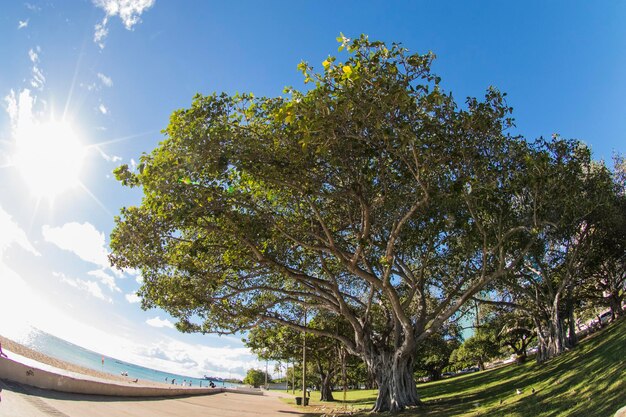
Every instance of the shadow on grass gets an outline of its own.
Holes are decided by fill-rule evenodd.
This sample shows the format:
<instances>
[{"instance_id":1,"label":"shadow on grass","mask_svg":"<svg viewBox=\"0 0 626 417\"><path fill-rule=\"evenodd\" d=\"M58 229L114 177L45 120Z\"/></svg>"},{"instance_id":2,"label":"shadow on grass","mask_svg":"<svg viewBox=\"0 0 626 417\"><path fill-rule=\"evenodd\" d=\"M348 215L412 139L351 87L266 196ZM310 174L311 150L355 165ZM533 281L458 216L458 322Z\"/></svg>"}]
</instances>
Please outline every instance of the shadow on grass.
<instances>
[{"instance_id":1,"label":"shadow on grass","mask_svg":"<svg viewBox=\"0 0 626 417\"><path fill-rule=\"evenodd\" d=\"M599 417L612 416L618 409L626 404L626 345L625 341L626 321L622 321L597 334L574 349L545 364L528 363L524 365L513 365L500 369L463 377L445 384L440 384L425 388L422 392L426 400L427 412L413 415L452 416L467 414L475 411L482 416L543 416L548 417L578 415L588 417ZM516 394L516 389L522 389L522 394ZM532 388L536 390L533 395Z\"/></svg>"},{"instance_id":2,"label":"shadow on grass","mask_svg":"<svg viewBox=\"0 0 626 417\"><path fill-rule=\"evenodd\" d=\"M498 417L502 416L519 417L531 416L552 417L578 416L591 417L609 417L626 404L626 320L622 320L589 338L574 349L544 364L528 363L521 365L511 365L498 369L465 375L450 379L418 385L418 391L424 402L424 406L402 412L398 416L426 416L430 417L475 416ZM374 398L362 399L361 403L373 403ZM387 416L392 414L382 412L381 416ZM357 416L369 415L363 412Z\"/></svg>"}]
</instances>

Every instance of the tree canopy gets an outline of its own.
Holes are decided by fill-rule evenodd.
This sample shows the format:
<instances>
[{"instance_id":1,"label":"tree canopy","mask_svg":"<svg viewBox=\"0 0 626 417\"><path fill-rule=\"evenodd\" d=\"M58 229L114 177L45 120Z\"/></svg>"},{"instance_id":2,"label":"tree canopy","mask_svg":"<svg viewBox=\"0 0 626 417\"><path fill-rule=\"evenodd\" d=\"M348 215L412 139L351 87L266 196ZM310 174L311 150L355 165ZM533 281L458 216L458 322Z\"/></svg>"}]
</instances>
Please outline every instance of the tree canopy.
<instances>
[{"instance_id":1,"label":"tree canopy","mask_svg":"<svg viewBox=\"0 0 626 417\"><path fill-rule=\"evenodd\" d=\"M123 164L115 173L124 186L141 186L144 196L140 206L122 208L111 237L112 263L121 268L140 268L145 281L140 291L143 308L161 307L178 319L178 330L229 333L250 329L265 321L333 339L364 360L380 389L374 411L397 410L420 403L412 373L416 349L486 285L512 274L533 248L544 225L553 220L554 195L537 191L553 172L534 169L545 151L507 133L513 122L503 93L489 87L483 100L469 98L462 106L440 88L440 79L430 71L434 54L411 54L398 44L388 45L361 37L354 40L339 38L347 52L344 63L331 56L322 63L321 73L303 61L298 67L311 88L303 92L287 87L283 97L256 97L252 94L195 96L190 107L173 112L162 143L152 153L143 155L136 171ZM350 329L346 333L310 326L302 321L305 308L312 317L322 312L340 317ZM567 178L550 180L565 188Z\"/></svg>"},{"instance_id":2,"label":"tree canopy","mask_svg":"<svg viewBox=\"0 0 626 417\"><path fill-rule=\"evenodd\" d=\"M254 387L259 387L264 386L266 382L271 384L272 380L271 376L264 371L257 369L248 369L246 376L243 381L244 384L250 385Z\"/></svg>"}]
</instances>

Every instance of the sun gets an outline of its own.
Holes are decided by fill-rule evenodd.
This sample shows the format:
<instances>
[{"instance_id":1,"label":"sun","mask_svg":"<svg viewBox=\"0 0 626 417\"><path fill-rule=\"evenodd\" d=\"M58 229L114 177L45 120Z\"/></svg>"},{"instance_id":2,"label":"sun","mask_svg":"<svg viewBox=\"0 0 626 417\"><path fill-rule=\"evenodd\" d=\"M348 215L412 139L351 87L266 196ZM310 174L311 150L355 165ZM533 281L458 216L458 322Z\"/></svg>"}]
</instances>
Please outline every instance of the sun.
<instances>
[{"instance_id":1,"label":"sun","mask_svg":"<svg viewBox=\"0 0 626 417\"><path fill-rule=\"evenodd\" d=\"M23 178L32 194L39 198L45 197L50 199L79 185L79 177L85 156L85 148L80 142L71 125L64 121L53 120L40 124L34 124L20 130L17 136L14 158L14 164Z\"/></svg>"}]
</instances>

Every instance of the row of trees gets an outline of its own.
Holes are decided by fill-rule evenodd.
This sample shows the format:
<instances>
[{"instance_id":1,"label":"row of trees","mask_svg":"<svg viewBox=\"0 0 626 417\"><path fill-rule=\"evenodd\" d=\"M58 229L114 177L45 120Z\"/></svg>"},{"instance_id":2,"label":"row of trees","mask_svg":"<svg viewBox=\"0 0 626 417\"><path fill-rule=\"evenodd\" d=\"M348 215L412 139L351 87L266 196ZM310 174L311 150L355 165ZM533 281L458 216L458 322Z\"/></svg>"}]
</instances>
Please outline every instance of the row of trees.
<instances>
[{"instance_id":1,"label":"row of trees","mask_svg":"<svg viewBox=\"0 0 626 417\"><path fill-rule=\"evenodd\" d=\"M306 63L298 65L310 87L305 93L287 87L286 96L269 98L249 94L196 96L190 108L173 112L160 147L142 156L137 171L123 165L114 172L123 185L142 188L144 195L141 205L122 208L111 236L112 265L140 269L145 280L140 292L143 308L161 307L177 318L179 331L234 333L266 326L278 326L326 338L319 350L343 352L360 358L379 389L374 411L395 411L420 403L413 372L418 353L428 340L458 318L473 300L505 306L526 313L536 327L543 360L566 348L565 329L571 326L578 291L612 291L616 312L623 293L623 234L624 196L617 177L602 164L592 160L589 149L579 142L555 138L530 142L509 133L513 123L504 95L490 87L483 100L469 98L462 107L440 87L440 79L430 71L434 55L410 54L396 43L390 46L361 37L355 40L339 39L348 54L344 63L330 56L319 73ZM319 375L336 372L338 364L326 363Z\"/></svg>"}]
</instances>

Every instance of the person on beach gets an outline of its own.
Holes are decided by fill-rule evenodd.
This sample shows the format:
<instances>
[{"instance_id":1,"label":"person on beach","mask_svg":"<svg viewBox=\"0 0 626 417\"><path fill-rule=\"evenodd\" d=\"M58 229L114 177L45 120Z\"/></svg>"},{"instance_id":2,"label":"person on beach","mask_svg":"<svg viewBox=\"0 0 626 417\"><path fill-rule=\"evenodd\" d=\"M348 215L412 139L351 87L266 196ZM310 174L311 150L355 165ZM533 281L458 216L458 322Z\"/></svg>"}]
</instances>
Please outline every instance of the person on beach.
<instances>
[{"instance_id":1,"label":"person on beach","mask_svg":"<svg viewBox=\"0 0 626 417\"><path fill-rule=\"evenodd\" d=\"M8 356L3 352L1 342L0 344L0 357L8 358Z\"/></svg>"}]
</instances>

